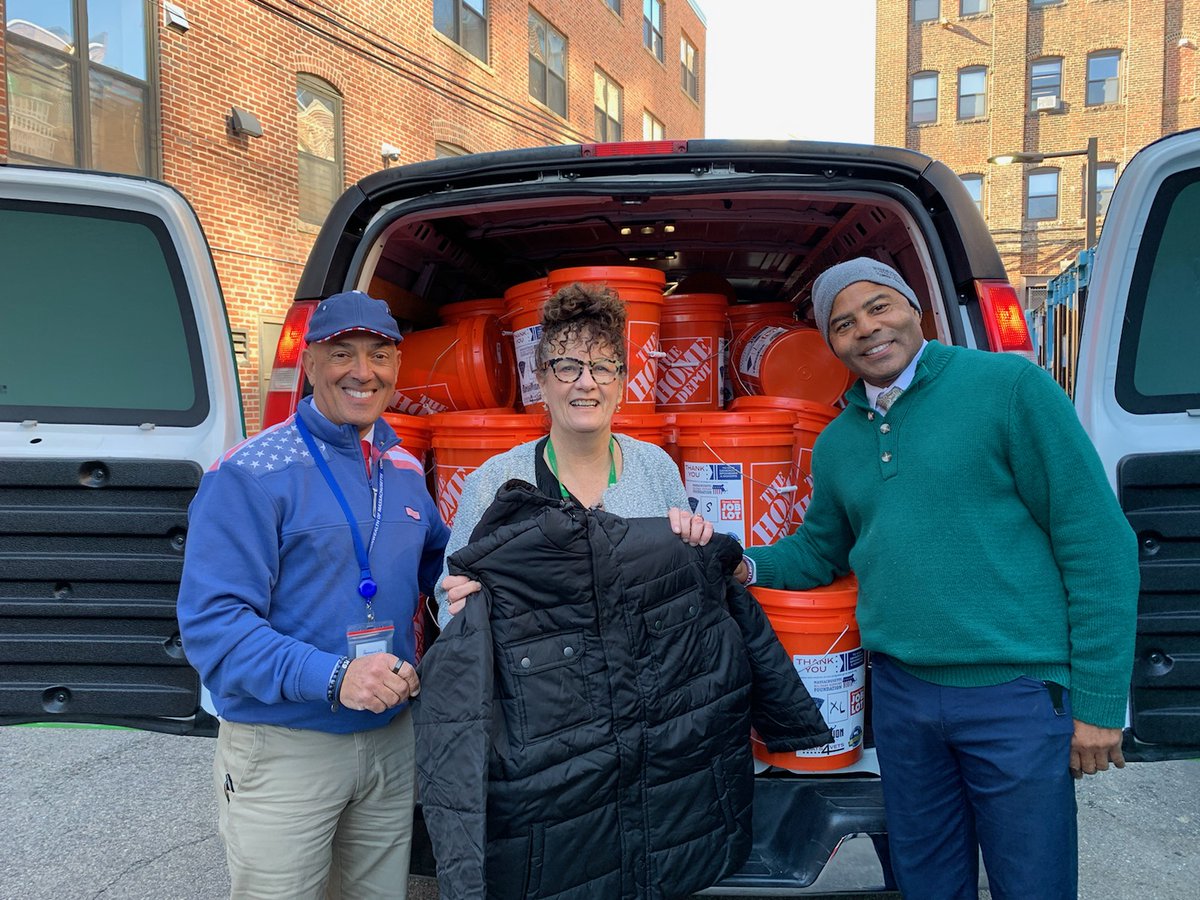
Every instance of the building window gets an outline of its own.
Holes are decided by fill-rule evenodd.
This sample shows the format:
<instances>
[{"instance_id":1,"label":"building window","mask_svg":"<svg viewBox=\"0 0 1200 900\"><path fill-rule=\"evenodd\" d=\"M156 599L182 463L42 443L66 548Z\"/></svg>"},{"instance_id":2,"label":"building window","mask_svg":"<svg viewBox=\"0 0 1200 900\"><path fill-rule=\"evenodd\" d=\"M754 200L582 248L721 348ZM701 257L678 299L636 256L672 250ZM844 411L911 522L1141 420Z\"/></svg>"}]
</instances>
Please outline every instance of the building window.
<instances>
[{"instance_id":1,"label":"building window","mask_svg":"<svg viewBox=\"0 0 1200 900\"><path fill-rule=\"evenodd\" d=\"M1035 112L1041 110L1057 110L1061 102L1062 58L1045 58L1032 62L1030 79L1031 89L1030 109Z\"/></svg>"},{"instance_id":2,"label":"building window","mask_svg":"<svg viewBox=\"0 0 1200 900\"><path fill-rule=\"evenodd\" d=\"M643 140L665 140L665 128L662 122L657 119L648 111L644 111L643 116Z\"/></svg>"},{"instance_id":3,"label":"building window","mask_svg":"<svg viewBox=\"0 0 1200 900\"><path fill-rule=\"evenodd\" d=\"M662 12L662 0L643 0L643 38L644 46L651 51L660 62L665 61L663 39Z\"/></svg>"},{"instance_id":4,"label":"building window","mask_svg":"<svg viewBox=\"0 0 1200 900\"><path fill-rule=\"evenodd\" d=\"M1065 1L1063 0L1030 0L1030 4L1035 7L1057 5Z\"/></svg>"},{"instance_id":5,"label":"building window","mask_svg":"<svg viewBox=\"0 0 1200 900\"><path fill-rule=\"evenodd\" d=\"M95 0L7 0L5 52L7 70L9 155L10 161L93 169L139 175L156 175L157 165L151 156L156 119L152 70L148 56L147 31L153 27L152 11L159 5L136 0L118 3Z\"/></svg>"},{"instance_id":6,"label":"building window","mask_svg":"<svg viewBox=\"0 0 1200 900\"><path fill-rule=\"evenodd\" d=\"M914 22L921 22L937 20L940 15L940 0L912 0L912 17Z\"/></svg>"},{"instance_id":7,"label":"building window","mask_svg":"<svg viewBox=\"0 0 1200 900\"><path fill-rule=\"evenodd\" d=\"M1098 163L1096 173L1096 200L1097 218L1105 216L1117 178L1117 166L1113 163Z\"/></svg>"},{"instance_id":8,"label":"building window","mask_svg":"<svg viewBox=\"0 0 1200 900\"><path fill-rule=\"evenodd\" d=\"M434 0L433 7L434 28L438 31L458 44L478 59L486 62L488 57L488 18L487 0Z\"/></svg>"},{"instance_id":9,"label":"building window","mask_svg":"<svg viewBox=\"0 0 1200 900\"><path fill-rule=\"evenodd\" d=\"M440 159L468 155L470 151L458 145L440 141L435 142L435 158Z\"/></svg>"},{"instance_id":10,"label":"building window","mask_svg":"<svg viewBox=\"0 0 1200 900\"><path fill-rule=\"evenodd\" d=\"M1026 217L1032 220L1053 220L1058 218L1059 169L1040 169L1030 171L1027 177L1026 204Z\"/></svg>"},{"instance_id":11,"label":"building window","mask_svg":"<svg viewBox=\"0 0 1200 900\"><path fill-rule=\"evenodd\" d=\"M604 0L605 4L617 15L620 16L622 12L621 4L621 0Z\"/></svg>"},{"instance_id":12,"label":"building window","mask_svg":"<svg viewBox=\"0 0 1200 900\"><path fill-rule=\"evenodd\" d=\"M597 69L594 74L595 136L596 140L604 142L616 142L622 140L622 116L621 112L622 92L621 87L604 73Z\"/></svg>"},{"instance_id":13,"label":"building window","mask_svg":"<svg viewBox=\"0 0 1200 900\"><path fill-rule=\"evenodd\" d=\"M982 118L986 115L987 87L987 76L986 69L982 67L973 67L960 70L958 77L958 118L962 120Z\"/></svg>"},{"instance_id":14,"label":"building window","mask_svg":"<svg viewBox=\"0 0 1200 900\"><path fill-rule=\"evenodd\" d=\"M681 87L686 94L694 100L699 101L698 74L698 53L695 47L690 43L686 37L681 37Z\"/></svg>"},{"instance_id":15,"label":"building window","mask_svg":"<svg viewBox=\"0 0 1200 900\"><path fill-rule=\"evenodd\" d=\"M564 118L567 114L567 42L565 37L551 26L539 15L531 9L529 13L529 81L531 95Z\"/></svg>"},{"instance_id":16,"label":"building window","mask_svg":"<svg viewBox=\"0 0 1200 900\"><path fill-rule=\"evenodd\" d=\"M960 0L960 15L965 16L986 13L989 8L988 0Z\"/></svg>"},{"instance_id":17,"label":"building window","mask_svg":"<svg viewBox=\"0 0 1200 900\"><path fill-rule=\"evenodd\" d=\"M937 122L937 110L938 76L936 72L915 73L911 80L911 124Z\"/></svg>"},{"instance_id":18,"label":"building window","mask_svg":"<svg viewBox=\"0 0 1200 900\"><path fill-rule=\"evenodd\" d=\"M342 116L342 100L332 85L312 75L301 74L297 78L297 129L299 176L299 219L308 223L321 224L343 188Z\"/></svg>"},{"instance_id":19,"label":"building window","mask_svg":"<svg viewBox=\"0 0 1200 900\"><path fill-rule=\"evenodd\" d=\"M983 213L983 190L984 180L982 175L978 174L963 174L960 177L970 196L974 203L981 213Z\"/></svg>"},{"instance_id":20,"label":"building window","mask_svg":"<svg viewBox=\"0 0 1200 900\"><path fill-rule=\"evenodd\" d=\"M1087 61L1086 105L1112 105L1119 101L1119 79L1120 57L1119 51L1106 51L1090 54Z\"/></svg>"}]
</instances>

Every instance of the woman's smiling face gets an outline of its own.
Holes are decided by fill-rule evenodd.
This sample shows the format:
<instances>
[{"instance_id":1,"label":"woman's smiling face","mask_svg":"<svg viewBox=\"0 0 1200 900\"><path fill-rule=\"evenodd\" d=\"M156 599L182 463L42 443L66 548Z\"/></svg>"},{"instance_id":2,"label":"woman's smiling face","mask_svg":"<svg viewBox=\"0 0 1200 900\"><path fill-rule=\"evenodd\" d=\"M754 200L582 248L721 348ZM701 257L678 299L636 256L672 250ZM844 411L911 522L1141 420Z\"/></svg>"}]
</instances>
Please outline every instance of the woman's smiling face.
<instances>
[{"instance_id":1,"label":"woman's smiling face","mask_svg":"<svg viewBox=\"0 0 1200 900\"><path fill-rule=\"evenodd\" d=\"M611 346L590 342L584 337L561 341L552 341L547 348L550 352L549 361L566 360L558 364L558 376L547 363L538 371L537 378L553 424L556 428L583 434L610 430L612 418L625 389L624 369L618 362L619 357ZM599 384L594 377L592 363L602 370L612 367L618 370L615 378L609 384ZM578 379L572 382L564 382L559 375L572 376L574 369L581 369ZM581 367L571 365L573 361L582 362Z\"/></svg>"}]
</instances>

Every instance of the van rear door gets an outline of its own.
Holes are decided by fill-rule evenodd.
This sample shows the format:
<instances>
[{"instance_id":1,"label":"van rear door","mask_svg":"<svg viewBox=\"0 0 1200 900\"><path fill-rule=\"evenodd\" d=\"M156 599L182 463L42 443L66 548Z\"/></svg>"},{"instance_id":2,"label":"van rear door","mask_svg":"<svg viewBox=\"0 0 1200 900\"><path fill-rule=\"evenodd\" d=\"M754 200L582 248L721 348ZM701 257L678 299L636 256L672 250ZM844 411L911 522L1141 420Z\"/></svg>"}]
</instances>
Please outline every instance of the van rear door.
<instances>
[{"instance_id":1,"label":"van rear door","mask_svg":"<svg viewBox=\"0 0 1200 900\"><path fill-rule=\"evenodd\" d=\"M213 720L201 710L201 687L181 648L174 609L186 538L186 511L204 469L243 434L239 393L224 306L208 246L194 212L177 190L147 179L0 165L0 266L4 279L0 334L0 724L46 721L121 724L175 732L212 731Z\"/></svg>"},{"instance_id":2,"label":"van rear door","mask_svg":"<svg viewBox=\"0 0 1200 900\"><path fill-rule=\"evenodd\" d=\"M1075 398L1081 420L1097 446L1121 503L1139 539L1142 577L1131 701L1131 726L1126 737L1126 756L1143 760L1193 757L1200 753L1200 368L1195 339L1200 332L1200 186L1200 129L1167 137L1144 148L1127 164L1112 197L1097 250L1084 316Z\"/></svg>"}]
</instances>

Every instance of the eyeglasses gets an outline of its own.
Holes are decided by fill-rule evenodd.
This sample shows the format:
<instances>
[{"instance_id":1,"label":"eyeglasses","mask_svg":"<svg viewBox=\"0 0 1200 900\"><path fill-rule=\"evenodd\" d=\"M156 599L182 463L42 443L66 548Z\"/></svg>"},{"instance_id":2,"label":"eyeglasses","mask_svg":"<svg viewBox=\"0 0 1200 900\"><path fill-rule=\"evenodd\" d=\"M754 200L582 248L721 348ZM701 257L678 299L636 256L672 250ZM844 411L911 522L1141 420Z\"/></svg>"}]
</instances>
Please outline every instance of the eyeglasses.
<instances>
[{"instance_id":1,"label":"eyeglasses","mask_svg":"<svg viewBox=\"0 0 1200 900\"><path fill-rule=\"evenodd\" d=\"M597 359L586 362L572 357L563 357L547 360L543 365L543 369L549 368L559 381L565 383L574 383L581 377L585 366L590 368L593 381L599 385L607 385L613 383L624 369L624 365L612 359Z\"/></svg>"}]
</instances>

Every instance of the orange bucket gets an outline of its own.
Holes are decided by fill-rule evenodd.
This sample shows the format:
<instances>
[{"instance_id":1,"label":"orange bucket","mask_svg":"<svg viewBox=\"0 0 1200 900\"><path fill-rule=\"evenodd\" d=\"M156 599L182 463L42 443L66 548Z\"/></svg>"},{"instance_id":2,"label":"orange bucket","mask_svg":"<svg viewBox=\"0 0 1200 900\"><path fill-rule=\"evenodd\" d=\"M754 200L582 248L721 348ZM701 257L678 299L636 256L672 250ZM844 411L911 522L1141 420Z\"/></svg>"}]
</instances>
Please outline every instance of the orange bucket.
<instances>
[{"instance_id":1,"label":"orange bucket","mask_svg":"<svg viewBox=\"0 0 1200 900\"><path fill-rule=\"evenodd\" d=\"M866 665L855 615L858 587L854 576L846 576L825 587L801 592L782 591L754 586L750 590L768 617L778 638L791 657L797 673L816 702L833 735L833 741L823 747L793 752L769 753L756 734L752 734L753 755L762 763L794 771L826 771L852 765L862 757L866 688Z\"/></svg>"},{"instance_id":2,"label":"orange bucket","mask_svg":"<svg viewBox=\"0 0 1200 900\"><path fill-rule=\"evenodd\" d=\"M541 315L543 306L551 294L546 277L516 284L504 292L505 311L504 316L505 329L512 334L517 380L517 400L524 409L544 411L540 388L536 379L536 348L541 336Z\"/></svg>"},{"instance_id":3,"label":"orange bucket","mask_svg":"<svg viewBox=\"0 0 1200 900\"><path fill-rule=\"evenodd\" d=\"M660 343L664 356L659 362L655 396L657 410L699 411L720 409L723 395L723 370L721 363L725 342L727 300L722 294L680 294L667 297L662 311Z\"/></svg>"},{"instance_id":4,"label":"orange bucket","mask_svg":"<svg viewBox=\"0 0 1200 900\"><path fill-rule=\"evenodd\" d=\"M852 383L854 376L833 354L818 330L784 319L768 319L745 329L733 343L730 352L732 374L741 392L749 394L785 396L830 406L838 401Z\"/></svg>"},{"instance_id":5,"label":"orange bucket","mask_svg":"<svg viewBox=\"0 0 1200 900\"><path fill-rule=\"evenodd\" d=\"M727 407L734 397L743 395L747 393L736 377L730 377L729 361L732 344L746 328L766 318L777 318L795 322L796 306L787 302L764 302L760 303L733 303L728 306L726 316L728 324L726 345L723 352L724 386L725 392L724 403Z\"/></svg>"},{"instance_id":6,"label":"orange bucket","mask_svg":"<svg viewBox=\"0 0 1200 900\"><path fill-rule=\"evenodd\" d=\"M793 466L791 478L797 489L793 506L792 531L802 523L806 509L811 501L813 485L811 470L812 452L815 441L822 430L840 414L841 410L834 407L800 401L794 401L804 405L797 412L797 422L793 429L795 434Z\"/></svg>"},{"instance_id":7,"label":"orange bucket","mask_svg":"<svg viewBox=\"0 0 1200 900\"><path fill-rule=\"evenodd\" d=\"M661 270L635 267L602 266L557 269L550 272L547 277L551 294L570 284L579 282L601 284L614 290L625 304L627 314L626 333L627 372L624 408L627 412L648 414L655 412L655 391L658 369L659 340L665 276Z\"/></svg>"},{"instance_id":8,"label":"orange bucket","mask_svg":"<svg viewBox=\"0 0 1200 900\"><path fill-rule=\"evenodd\" d=\"M465 477L493 456L546 434L543 418L506 410L501 412L487 411L441 413L430 417L435 465L435 492L438 509L447 525L452 525L458 506Z\"/></svg>"},{"instance_id":9,"label":"orange bucket","mask_svg":"<svg viewBox=\"0 0 1200 900\"><path fill-rule=\"evenodd\" d=\"M412 415L426 415L451 410L470 410L513 405L516 388L511 347L505 339L498 319L493 316L473 316L454 324L413 332L407 335L401 347L401 358L395 391L390 408L394 411Z\"/></svg>"},{"instance_id":10,"label":"orange bucket","mask_svg":"<svg viewBox=\"0 0 1200 900\"><path fill-rule=\"evenodd\" d=\"M612 425L612 432L622 434L661 447L665 447L669 436L670 420L666 414L633 414L619 413L613 416Z\"/></svg>"},{"instance_id":11,"label":"orange bucket","mask_svg":"<svg viewBox=\"0 0 1200 900\"><path fill-rule=\"evenodd\" d=\"M714 531L729 534L745 546L769 545L789 533L795 487L791 480L795 414L785 411L756 411L752 413L727 412L675 414L680 468L686 491L694 511L713 523Z\"/></svg>"},{"instance_id":12,"label":"orange bucket","mask_svg":"<svg viewBox=\"0 0 1200 900\"><path fill-rule=\"evenodd\" d=\"M397 413L385 412L382 419L393 429L401 441L401 447L417 458L427 470L426 459L431 446L431 430L428 417L417 416Z\"/></svg>"},{"instance_id":13,"label":"orange bucket","mask_svg":"<svg viewBox=\"0 0 1200 900\"><path fill-rule=\"evenodd\" d=\"M491 315L502 319L506 310L504 298L485 298L456 302L442 306L438 311L443 325L456 324L465 318L484 315Z\"/></svg>"}]
</instances>

